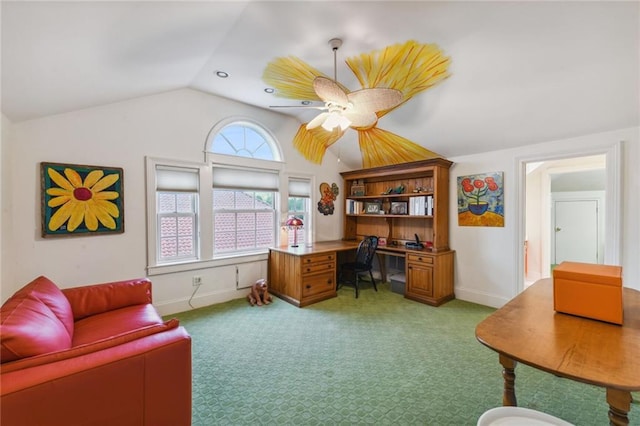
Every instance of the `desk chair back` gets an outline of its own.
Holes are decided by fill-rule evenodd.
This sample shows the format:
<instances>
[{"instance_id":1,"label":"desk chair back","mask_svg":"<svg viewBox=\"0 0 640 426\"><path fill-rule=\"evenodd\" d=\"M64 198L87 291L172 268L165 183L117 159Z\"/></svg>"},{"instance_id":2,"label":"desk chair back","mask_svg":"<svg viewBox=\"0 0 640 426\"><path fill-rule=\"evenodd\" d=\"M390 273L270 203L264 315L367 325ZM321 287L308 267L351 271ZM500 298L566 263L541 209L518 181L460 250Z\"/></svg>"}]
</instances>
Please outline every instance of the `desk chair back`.
<instances>
[{"instance_id":1,"label":"desk chair back","mask_svg":"<svg viewBox=\"0 0 640 426\"><path fill-rule=\"evenodd\" d=\"M355 288L355 297L358 298L359 292L359 274L361 273L368 272L374 288L377 291L376 283L372 273L373 261L378 243L378 236L366 236L360 243L357 250L355 261L342 264L341 267L338 283L339 288L342 285L344 276L346 272L350 273L353 277L353 281L351 281Z\"/></svg>"},{"instance_id":2,"label":"desk chair back","mask_svg":"<svg viewBox=\"0 0 640 426\"><path fill-rule=\"evenodd\" d=\"M371 271L374 258L378 243L378 237L374 236L366 236L360 243L357 250L355 263L366 271L367 270Z\"/></svg>"}]
</instances>

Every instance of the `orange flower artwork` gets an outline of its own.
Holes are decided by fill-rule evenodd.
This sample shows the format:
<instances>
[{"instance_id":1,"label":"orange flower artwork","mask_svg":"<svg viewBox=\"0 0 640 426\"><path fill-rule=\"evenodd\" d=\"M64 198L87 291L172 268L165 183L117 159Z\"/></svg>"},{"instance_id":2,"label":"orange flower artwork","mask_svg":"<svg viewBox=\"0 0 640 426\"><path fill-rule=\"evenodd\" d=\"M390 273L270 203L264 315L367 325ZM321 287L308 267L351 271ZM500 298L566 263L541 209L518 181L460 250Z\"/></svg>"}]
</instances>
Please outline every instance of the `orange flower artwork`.
<instances>
[{"instance_id":1,"label":"orange flower artwork","mask_svg":"<svg viewBox=\"0 0 640 426\"><path fill-rule=\"evenodd\" d=\"M458 177L458 224L461 226L471 226L504 227L503 173L504 172L493 172L474 175L462 176Z\"/></svg>"}]
</instances>

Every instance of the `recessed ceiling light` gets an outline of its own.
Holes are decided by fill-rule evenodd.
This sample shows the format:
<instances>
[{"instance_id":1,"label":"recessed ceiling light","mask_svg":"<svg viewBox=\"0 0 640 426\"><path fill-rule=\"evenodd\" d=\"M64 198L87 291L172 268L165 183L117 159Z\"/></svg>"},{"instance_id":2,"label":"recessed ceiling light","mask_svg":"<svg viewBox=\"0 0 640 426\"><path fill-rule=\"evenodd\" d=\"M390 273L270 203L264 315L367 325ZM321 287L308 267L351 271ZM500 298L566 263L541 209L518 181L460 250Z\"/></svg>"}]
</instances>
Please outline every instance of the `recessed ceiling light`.
<instances>
[{"instance_id":1,"label":"recessed ceiling light","mask_svg":"<svg viewBox=\"0 0 640 426\"><path fill-rule=\"evenodd\" d=\"M268 87L263 90L267 93L274 93L275 91L275 89L273 88Z\"/></svg>"},{"instance_id":2,"label":"recessed ceiling light","mask_svg":"<svg viewBox=\"0 0 640 426\"><path fill-rule=\"evenodd\" d=\"M225 78L229 77L229 74L227 72L221 71L220 72L219 70L215 72L216 75L221 78Z\"/></svg>"}]
</instances>

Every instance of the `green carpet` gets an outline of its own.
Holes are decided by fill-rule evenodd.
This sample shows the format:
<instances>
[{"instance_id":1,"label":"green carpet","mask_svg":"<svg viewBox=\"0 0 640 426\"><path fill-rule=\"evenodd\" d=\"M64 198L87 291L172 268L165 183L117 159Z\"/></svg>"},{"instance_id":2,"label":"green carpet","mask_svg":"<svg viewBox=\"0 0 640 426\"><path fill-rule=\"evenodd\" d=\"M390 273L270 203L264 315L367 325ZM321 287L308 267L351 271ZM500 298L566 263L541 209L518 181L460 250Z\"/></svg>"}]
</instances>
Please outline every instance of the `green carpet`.
<instances>
[{"instance_id":1,"label":"green carpet","mask_svg":"<svg viewBox=\"0 0 640 426\"><path fill-rule=\"evenodd\" d=\"M488 409L501 405L503 383L497 354L476 341L474 333L476 324L493 312L491 308L456 300L436 308L408 300L390 290L388 284L381 284L377 293L370 287L363 287L359 299L354 299L353 288L343 287L336 298L300 309L276 298L269 306L252 307L244 300L236 300L175 315L193 337L193 425L348 425L365 424L388 425L475 425L479 416ZM578 425L606 425L608 421L604 389L559 378L520 364L516 370L516 392L520 406L544 411ZM630 415L630 424L640 425L640 408L634 402Z\"/></svg>"}]
</instances>

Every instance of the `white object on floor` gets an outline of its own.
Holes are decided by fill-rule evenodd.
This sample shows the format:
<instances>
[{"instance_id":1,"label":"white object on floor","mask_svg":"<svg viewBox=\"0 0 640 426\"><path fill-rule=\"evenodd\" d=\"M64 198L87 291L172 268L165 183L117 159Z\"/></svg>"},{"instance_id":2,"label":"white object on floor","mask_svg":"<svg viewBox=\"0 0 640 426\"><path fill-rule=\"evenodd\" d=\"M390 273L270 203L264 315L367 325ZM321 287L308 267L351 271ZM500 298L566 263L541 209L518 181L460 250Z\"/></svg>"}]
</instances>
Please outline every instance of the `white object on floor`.
<instances>
[{"instance_id":1,"label":"white object on floor","mask_svg":"<svg viewBox=\"0 0 640 426\"><path fill-rule=\"evenodd\" d=\"M477 426L575 426L575 425L548 414L534 410L520 407L504 406L506 407L497 407L489 410L482 414L478 421Z\"/></svg>"}]
</instances>

